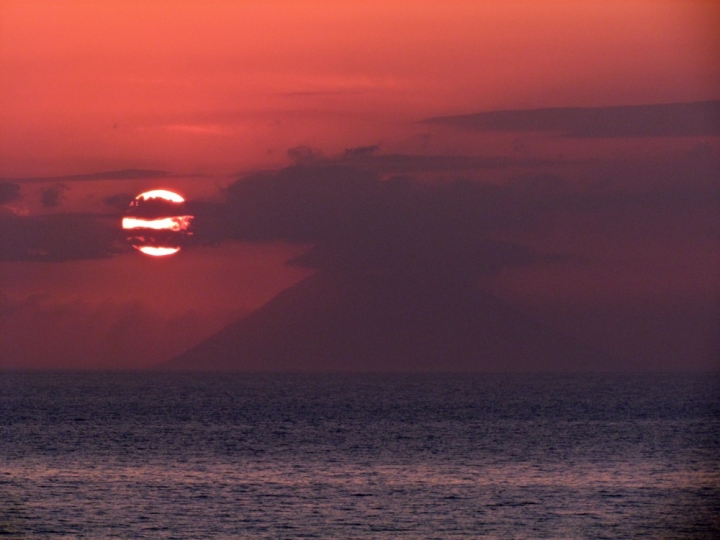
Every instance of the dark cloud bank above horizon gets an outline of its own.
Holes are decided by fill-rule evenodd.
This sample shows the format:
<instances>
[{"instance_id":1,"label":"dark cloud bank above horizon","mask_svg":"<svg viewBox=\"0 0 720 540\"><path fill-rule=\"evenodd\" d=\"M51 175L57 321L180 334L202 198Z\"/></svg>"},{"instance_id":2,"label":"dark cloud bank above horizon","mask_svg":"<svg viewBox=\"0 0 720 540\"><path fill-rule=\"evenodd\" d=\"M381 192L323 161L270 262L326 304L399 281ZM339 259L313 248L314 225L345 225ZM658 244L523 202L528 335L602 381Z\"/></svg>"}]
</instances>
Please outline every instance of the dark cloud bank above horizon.
<instances>
[{"instance_id":1,"label":"dark cloud bank above horizon","mask_svg":"<svg viewBox=\"0 0 720 540\"><path fill-rule=\"evenodd\" d=\"M330 158L303 146L289 152L296 164L280 169L248 173L223 189L219 201L188 200L188 212L194 215L194 235L186 246L222 246L229 242L280 242L311 246L305 253L287 262L338 277L333 283L353 284L353 276L389 275L388 282L418 284L441 283L460 301L465 292L455 284L471 287L484 277L521 270L550 303L577 302L576 312L566 311L562 322L586 320L583 337L602 347L605 330L616 324L615 352L636 354L640 366L679 368L685 346L699 358L695 367L717 367L716 346L720 344L717 251L720 240L720 155L700 139L693 150L652 160L609 159L583 163L580 176L564 162L514 158L443 155L384 154L375 146L355 148ZM133 194L120 193L104 198L105 214L62 213L62 187L49 188L42 203L54 213L25 217L6 210L0 216L3 233L0 243L0 261L62 261L106 258L130 251L120 227L120 216ZM485 130L547 130L581 137L616 136L716 135L718 101L681 107L613 108L614 128L594 124L598 109L500 112L436 120L457 127ZM59 183L107 178L134 179L148 171L118 171L42 180ZM556 283L571 275L579 298L548 298L546 281ZM0 182L2 203L13 203L21 198L21 180ZM500 178L495 182L479 180L474 171L489 171ZM305 286L316 294L330 283L316 279ZM639 120L635 133L628 132L627 118ZM677 329L676 344L663 341ZM595 308L605 314L594 319L588 314ZM164 178L168 174L155 170L151 175ZM439 173L428 182L427 172ZM295 298L303 288L284 297Z\"/></svg>"},{"instance_id":2,"label":"dark cloud bank above horizon","mask_svg":"<svg viewBox=\"0 0 720 540\"><path fill-rule=\"evenodd\" d=\"M523 246L491 241L487 233L504 228L533 228L538 220L560 215L587 216L609 223L607 234L631 213L667 226L695 209L707 213L717 209L720 186L720 157L701 144L693 154L652 163L598 162L589 182L580 183L570 174L556 170L562 162L499 156L381 154L375 145L348 150L342 155L325 159L303 146L288 152L297 164L278 170L247 174L224 190L224 203L188 202L195 215L196 241L209 245L230 240L261 242L276 241L315 244L314 250L294 262L314 267L371 266L438 268L488 272L505 265L528 264L541 258ZM720 135L720 101L704 102L625 107L569 108L492 112L430 119L425 122L483 131L552 131L575 137L599 137ZM106 257L123 251L122 236L110 215L62 214L23 217L6 211L0 214L5 233L0 244L0 260L65 260ZM168 171L128 169L119 171L37 178L5 179L0 182L0 204L18 201L22 182L55 182L41 193L43 208L59 209L65 183L105 180L170 179ZM512 180L496 183L474 181L473 170L514 171ZM106 209L121 212L133 194L121 193L105 198ZM429 172L443 172L448 181L433 183L417 181L416 175Z\"/></svg>"},{"instance_id":3,"label":"dark cloud bank above horizon","mask_svg":"<svg viewBox=\"0 0 720 540\"><path fill-rule=\"evenodd\" d=\"M335 158L318 158L277 170L247 174L223 190L223 202L188 201L188 211L195 215L193 244L218 245L225 241L282 242L314 245L311 251L291 262L313 268L422 269L435 272L486 273L506 266L563 261L567 253L536 253L523 244L493 240L502 230L533 231L539 223L572 218L580 228L584 222L598 224L609 242L621 228L656 229L660 235L686 234L687 224L701 214L712 220L720 211L720 159L708 149L701 149L682 158L660 163L615 163L611 166L600 164L591 182L580 182L555 172L525 174L501 183L480 182L467 177L432 183L416 180L411 172L428 160L428 156L377 155L373 150L351 151ZM36 260L59 261L109 257L127 250L118 219L132 194L120 193L105 199L108 214L56 213L27 217L8 212L0 213L4 234L0 243L0 260ZM465 156L430 156L451 174L469 161ZM43 205L56 209L62 188L53 187L43 193ZM16 184L6 182L1 187L6 203L20 198ZM694 240L716 241L719 233L709 222ZM494 163L499 170L518 165ZM409 172L397 175L398 168Z\"/></svg>"}]
</instances>

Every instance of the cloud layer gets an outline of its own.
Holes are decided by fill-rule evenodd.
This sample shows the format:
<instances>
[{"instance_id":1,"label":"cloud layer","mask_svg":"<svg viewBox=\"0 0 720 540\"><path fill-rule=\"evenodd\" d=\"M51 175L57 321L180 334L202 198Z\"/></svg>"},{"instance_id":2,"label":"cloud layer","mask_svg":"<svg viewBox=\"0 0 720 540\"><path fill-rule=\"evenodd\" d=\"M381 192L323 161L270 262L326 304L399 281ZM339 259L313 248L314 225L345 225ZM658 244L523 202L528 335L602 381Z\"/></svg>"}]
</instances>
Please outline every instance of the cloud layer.
<instances>
[{"instance_id":1,"label":"cloud layer","mask_svg":"<svg viewBox=\"0 0 720 540\"><path fill-rule=\"evenodd\" d=\"M486 186L465 182L456 182L440 186L430 186L408 178L396 176L383 181L378 170L329 160L320 164L292 166L281 170L250 175L230 185L226 190L226 202L221 205L189 205L195 215L198 240L212 241L231 239L261 242L282 241L315 245L314 249L292 262L316 268L384 270L415 270L445 273L493 271L504 265L528 264L537 258L528 249L510 243L492 241L484 234L492 221L503 218L490 210L492 202Z\"/></svg>"},{"instance_id":2,"label":"cloud layer","mask_svg":"<svg viewBox=\"0 0 720 540\"><path fill-rule=\"evenodd\" d=\"M419 269L436 272L488 273L505 266L526 265L568 254L561 251L534 253L521 237L562 222L577 235L593 226L604 243L621 242L643 230L671 236L682 236L689 227L701 227L699 240L717 238L713 219L720 211L719 160L710 149L700 147L686 157L656 164L636 162L601 163L578 181L557 173L529 173L501 183L478 182L467 178L429 182L417 180L411 175L413 170L425 170L430 158L448 175L469 163L466 156L422 156L377 155L374 147L350 150L333 159L315 155L283 169L251 173L224 188L222 202L187 201L187 214L195 216L193 242L203 245L216 245L225 241L284 242L315 246L293 262L315 268ZM105 206L116 209L113 215L60 213L38 216L19 216L7 211L0 216L5 233L0 242L0 260L65 260L107 257L125 249L119 219L132 194L122 193L105 198ZM7 202L20 198L16 183L4 183L1 191ZM498 241L504 230L521 234L513 241ZM45 203L57 202L57 190L49 194Z\"/></svg>"},{"instance_id":3,"label":"cloud layer","mask_svg":"<svg viewBox=\"0 0 720 540\"><path fill-rule=\"evenodd\" d=\"M705 102L587 108L547 108L543 109L495 111L472 114L431 118L423 122L430 124L440 124L484 132L533 131L555 132L572 137L656 137L679 136L720 136L720 101Z\"/></svg>"},{"instance_id":4,"label":"cloud layer","mask_svg":"<svg viewBox=\"0 0 720 540\"><path fill-rule=\"evenodd\" d=\"M0 204L5 204L16 200L21 197L20 192L20 188L19 184L7 181L0 181Z\"/></svg>"},{"instance_id":5,"label":"cloud layer","mask_svg":"<svg viewBox=\"0 0 720 540\"><path fill-rule=\"evenodd\" d=\"M36 216L19 216L8 213L0 214L0 223L3 233L0 237L0 261L62 261L106 258L118 253L122 237L116 225L105 216L90 214L55 214Z\"/></svg>"},{"instance_id":6,"label":"cloud layer","mask_svg":"<svg viewBox=\"0 0 720 540\"><path fill-rule=\"evenodd\" d=\"M108 180L127 180L150 179L164 178L170 176L170 172L159 170L135 169L123 169L93 173L58 176L11 178L5 179L3 183L8 181L21 182L49 182L51 181L58 182L91 181Z\"/></svg>"}]
</instances>

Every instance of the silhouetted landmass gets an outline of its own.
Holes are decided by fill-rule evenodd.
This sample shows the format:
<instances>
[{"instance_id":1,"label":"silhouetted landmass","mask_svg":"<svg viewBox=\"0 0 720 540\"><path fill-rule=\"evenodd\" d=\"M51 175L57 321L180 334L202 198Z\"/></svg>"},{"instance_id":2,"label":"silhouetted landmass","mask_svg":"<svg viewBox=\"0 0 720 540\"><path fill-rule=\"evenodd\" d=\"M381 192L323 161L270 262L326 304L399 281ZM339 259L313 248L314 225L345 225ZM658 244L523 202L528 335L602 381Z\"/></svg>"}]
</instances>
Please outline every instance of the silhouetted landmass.
<instances>
[{"instance_id":1,"label":"silhouetted landmass","mask_svg":"<svg viewBox=\"0 0 720 540\"><path fill-rule=\"evenodd\" d=\"M670 136L720 136L720 100L703 102L585 108L546 108L542 109L493 111L473 114L438 117L424 120L425 123L442 124L479 131L550 131L576 137L647 137Z\"/></svg>"},{"instance_id":2,"label":"silhouetted landmass","mask_svg":"<svg viewBox=\"0 0 720 540\"><path fill-rule=\"evenodd\" d=\"M425 273L363 274L321 272L283 292L254 313L232 324L185 353L160 365L158 369L181 370L246 371L388 372L393 371L482 371L613 370L622 366L595 350L549 332L541 325L493 297L463 284L431 277Z\"/></svg>"}]
</instances>

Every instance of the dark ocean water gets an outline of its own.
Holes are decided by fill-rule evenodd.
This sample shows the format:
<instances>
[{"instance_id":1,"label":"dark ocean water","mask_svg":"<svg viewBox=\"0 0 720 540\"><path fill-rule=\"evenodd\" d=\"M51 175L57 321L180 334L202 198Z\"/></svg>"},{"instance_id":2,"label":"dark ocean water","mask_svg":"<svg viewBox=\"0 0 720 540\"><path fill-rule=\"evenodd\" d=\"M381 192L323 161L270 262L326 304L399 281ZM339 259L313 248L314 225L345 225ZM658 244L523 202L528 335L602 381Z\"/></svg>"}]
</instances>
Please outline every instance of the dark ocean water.
<instances>
[{"instance_id":1,"label":"dark ocean water","mask_svg":"<svg viewBox=\"0 0 720 540\"><path fill-rule=\"evenodd\" d=\"M720 538L720 378L716 375L544 375L278 376L102 373L4 373L0 375L0 536L15 538L334 538L458 538Z\"/></svg>"}]
</instances>

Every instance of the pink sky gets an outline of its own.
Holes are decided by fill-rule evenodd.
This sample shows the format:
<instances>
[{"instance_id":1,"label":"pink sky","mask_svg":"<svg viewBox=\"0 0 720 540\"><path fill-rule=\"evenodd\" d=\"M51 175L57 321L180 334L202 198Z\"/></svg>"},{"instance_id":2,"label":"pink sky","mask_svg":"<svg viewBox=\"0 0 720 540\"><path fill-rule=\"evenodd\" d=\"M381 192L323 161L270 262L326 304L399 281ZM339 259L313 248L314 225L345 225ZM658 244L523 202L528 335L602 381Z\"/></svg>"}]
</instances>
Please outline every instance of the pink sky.
<instances>
[{"instance_id":1,"label":"pink sky","mask_svg":"<svg viewBox=\"0 0 720 540\"><path fill-rule=\"evenodd\" d=\"M133 167L165 169L184 173L232 173L255 166L283 164L286 150L303 143L333 153L344 148L381 141L398 148L415 131L410 123L431 116L499 109L637 104L715 99L720 91L719 3L688 0L463 2L297 1L238 2L162 1L68 1L2 0L0 16L0 176L56 175Z\"/></svg>"},{"instance_id":2,"label":"pink sky","mask_svg":"<svg viewBox=\"0 0 720 540\"><path fill-rule=\"evenodd\" d=\"M584 139L550 136L545 133L480 133L418 123L430 117L509 109L632 105L720 100L720 3L709 0L486 1L288 0L234 1L0 0L0 178L19 183L21 196L0 206L0 217L112 212L103 199L119 193L137 194L148 189L175 189L189 199L222 200L222 189L244 172L290 165L289 149L304 145L334 160L347 148L378 145L380 154L506 157L579 162L548 167L451 171L446 175L503 184L547 172L589 185L617 170L623 192L655 188L655 180L678 163L680 172L706 150L716 158L720 149L719 136ZM307 244L226 242L219 246L190 249L167 261L150 260L132 251L109 259L60 262L0 261L0 289L7 315L0 326L0 339L25 355L0 365L53 366L52 353L74 367L139 367L177 353L311 273L284 262L310 248ZM588 265L509 271L485 280L484 285L513 302L556 313L560 329L582 326L572 309L589 302L606 310L577 331L593 338L600 320L609 334L608 343L622 349L626 326L610 305L628 299L635 306L654 298L678 305L718 295L718 259L707 232L717 225L717 215L688 212L687 230L643 229L645 216L621 216L613 230L573 214L534 229L503 230L496 235L543 250L565 250L590 257ZM22 182L21 178L66 176L135 168L169 171L168 178L87 181L57 180ZM660 335L659 350L674 324L663 318L655 328L644 328L646 342ZM58 206L42 206L42 194L53 186L59 190ZM704 307L691 307L687 320L709 323Z\"/></svg>"}]
</instances>

